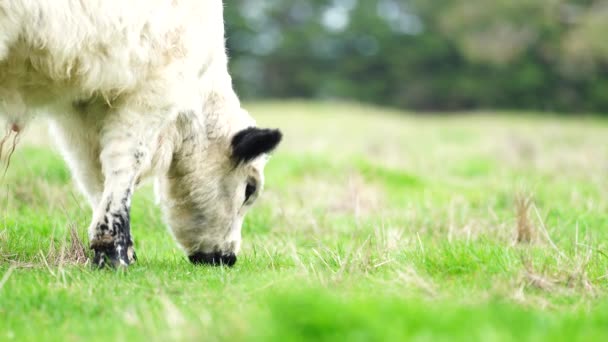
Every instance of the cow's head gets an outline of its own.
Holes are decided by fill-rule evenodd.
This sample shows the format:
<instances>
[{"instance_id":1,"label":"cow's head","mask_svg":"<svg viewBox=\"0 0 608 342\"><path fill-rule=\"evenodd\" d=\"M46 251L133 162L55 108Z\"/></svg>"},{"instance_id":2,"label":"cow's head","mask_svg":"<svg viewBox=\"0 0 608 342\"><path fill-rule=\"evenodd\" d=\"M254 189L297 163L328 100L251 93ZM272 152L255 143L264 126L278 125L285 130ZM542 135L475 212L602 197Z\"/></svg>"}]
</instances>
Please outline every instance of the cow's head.
<instances>
[{"instance_id":1,"label":"cow's head","mask_svg":"<svg viewBox=\"0 0 608 342\"><path fill-rule=\"evenodd\" d=\"M231 266L235 263L241 242L241 228L245 214L259 196L264 186L264 167L269 158L269 153L276 148L283 136L279 130L253 127L246 127L219 138L208 139L204 142L198 141L196 136L191 137L183 136L184 146L175 155L167 176L164 180L164 194L163 203L167 220L177 241L186 252L191 262L198 264L227 265Z\"/></svg>"}]
</instances>

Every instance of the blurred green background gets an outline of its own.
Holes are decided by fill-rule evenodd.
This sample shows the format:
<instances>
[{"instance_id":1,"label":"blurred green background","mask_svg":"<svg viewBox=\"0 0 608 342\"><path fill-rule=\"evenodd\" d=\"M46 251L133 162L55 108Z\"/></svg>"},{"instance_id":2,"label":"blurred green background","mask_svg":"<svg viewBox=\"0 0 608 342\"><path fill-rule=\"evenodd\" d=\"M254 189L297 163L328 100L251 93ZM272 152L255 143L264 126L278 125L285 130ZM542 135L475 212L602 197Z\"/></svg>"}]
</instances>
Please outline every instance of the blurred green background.
<instances>
[{"instance_id":1,"label":"blurred green background","mask_svg":"<svg viewBox=\"0 0 608 342\"><path fill-rule=\"evenodd\" d=\"M422 111L468 110L482 108L521 109L575 113L586 112L608 112L608 43L605 35L608 31L608 0L505 0L483 1L457 0L322 0L301 1L281 0L231 0L226 2L225 18L231 62L231 71L239 94L245 99L272 98L295 98L345 99Z\"/></svg>"}]
</instances>

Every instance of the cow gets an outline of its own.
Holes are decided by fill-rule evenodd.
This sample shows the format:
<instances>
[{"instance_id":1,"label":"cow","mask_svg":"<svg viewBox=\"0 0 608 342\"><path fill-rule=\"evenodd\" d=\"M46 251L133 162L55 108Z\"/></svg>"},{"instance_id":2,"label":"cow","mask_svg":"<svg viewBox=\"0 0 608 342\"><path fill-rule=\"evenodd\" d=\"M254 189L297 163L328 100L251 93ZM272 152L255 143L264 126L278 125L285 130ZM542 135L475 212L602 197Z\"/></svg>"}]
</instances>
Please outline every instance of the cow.
<instances>
[{"instance_id":1,"label":"cow","mask_svg":"<svg viewBox=\"0 0 608 342\"><path fill-rule=\"evenodd\" d=\"M234 265L241 245L241 229L244 216L264 187L264 166L283 137L278 129L258 128L253 118L242 107L233 87L228 68L223 17L222 0L2 0L0 4L0 112L6 120L9 134L19 134L34 117L46 116L50 123L50 129L79 188L92 207L93 215L88 231L93 266L123 268L133 263L136 258L130 227L131 197L141 179L153 177L165 220L178 244L194 264Z\"/></svg>"}]
</instances>

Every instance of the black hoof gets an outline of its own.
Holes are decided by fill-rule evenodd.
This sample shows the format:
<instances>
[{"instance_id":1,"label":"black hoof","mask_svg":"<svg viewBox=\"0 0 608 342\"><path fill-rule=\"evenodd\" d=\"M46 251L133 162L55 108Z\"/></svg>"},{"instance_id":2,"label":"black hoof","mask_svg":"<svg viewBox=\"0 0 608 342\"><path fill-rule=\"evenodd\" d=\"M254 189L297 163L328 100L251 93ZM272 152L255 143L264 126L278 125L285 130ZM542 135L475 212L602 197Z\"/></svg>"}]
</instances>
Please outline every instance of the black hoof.
<instances>
[{"instance_id":1,"label":"black hoof","mask_svg":"<svg viewBox=\"0 0 608 342\"><path fill-rule=\"evenodd\" d=\"M227 266L232 267L236 263L237 259L236 255L233 253L227 254L223 254L219 252L214 253L196 253L189 256L189 260L194 264L203 264L217 266Z\"/></svg>"},{"instance_id":2,"label":"black hoof","mask_svg":"<svg viewBox=\"0 0 608 342\"><path fill-rule=\"evenodd\" d=\"M110 245L101 246L97 245L91 247L94 252L92 263L93 268L101 269L107 266L113 268L124 268L138 260L132 245L125 247Z\"/></svg>"}]
</instances>

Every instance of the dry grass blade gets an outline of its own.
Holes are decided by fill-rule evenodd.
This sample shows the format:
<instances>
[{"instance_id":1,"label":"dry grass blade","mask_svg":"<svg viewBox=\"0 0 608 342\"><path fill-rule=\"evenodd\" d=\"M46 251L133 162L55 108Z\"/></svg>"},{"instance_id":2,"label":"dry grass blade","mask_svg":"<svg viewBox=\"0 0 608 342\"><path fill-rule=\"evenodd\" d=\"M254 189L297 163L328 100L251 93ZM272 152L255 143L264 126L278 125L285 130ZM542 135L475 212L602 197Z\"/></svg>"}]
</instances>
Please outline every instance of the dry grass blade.
<instances>
[{"instance_id":1,"label":"dry grass blade","mask_svg":"<svg viewBox=\"0 0 608 342\"><path fill-rule=\"evenodd\" d=\"M12 132L9 128L6 132L2 139L0 139L0 162L3 158L2 159L3 154L4 146L7 141L9 138Z\"/></svg>"},{"instance_id":2,"label":"dry grass blade","mask_svg":"<svg viewBox=\"0 0 608 342\"><path fill-rule=\"evenodd\" d=\"M555 287L557 285L557 281L547 276L527 271L525 273L525 279L528 286L539 289L545 291L552 291Z\"/></svg>"},{"instance_id":3,"label":"dry grass blade","mask_svg":"<svg viewBox=\"0 0 608 342\"><path fill-rule=\"evenodd\" d=\"M69 261L75 264L86 264L88 259L87 253L87 249L85 244L80 237L77 230L73 224L70 228L70 244L69 248L67 252L67 256L69 257Z\"/></svg>"},{"instance_id":4,"label":"dry grass blade","mask_svg":"<svg viewBox=\"0 0 608 342\"><path fill-rule=\"evenodd\" d=\"M517 219L516 234L516 243L529 243L533 241L534 237L534 227L529 217L529 212L531 207L532 201L531 197L521 193L516 196L515 203L516 215Z\"/></svg>"},{"instance_id":5,"label":"dry grass blade","mask_svg":"<svg viewBox=\"0 0 608 342\"><path fill-rule=\"evenodd\" d=\"M544 268L540 270L528 259L522 256L522 261L524 268L522 283L524 288L531 288L555 294L570 296L584 294L593 297L596 295L596 290L589 278L586 270L591 258L592 253L590 250L585 256L571 262L558 268Z\"/></svg>"},{"instance_id":6,"label":"dry grass blade","mask_svg":"<svg viewBox=\"0 0 608 342\"><path fill-rule=\"evenodd\" d=\"M2 289L16 268L16 266L11 266L3 276L0 280L0 290L2 290Z\"/></svg>"},{"instance_id":7,"label":"dry grass blade","mask_svg":"<svg viewBox=\"0 0 608 342\"><path fill-rule=\"evenodd\" d=\"M437 287L431 280L424 277L419 274L414 267L408 267L402 270L397 271L397 277L400 281L414 286L418 289L422 291L429 296L434 297L438 295Z\"/></svg>"},{"instance_id":8,"label":"dry grass blade","mask_svg":"<svg viewBox=\"0 0 608 342\"><path fill-rule=\"evenodd\" d=\"M69 235L58 249L52 241L48 253L43 258L44 262L54 266L79 265L83 265L88 262L87 249L84 243L80 237L76 228L72 223L69 228Z\"/></svg>"},{"instance_id":9,"label":"dry grass blade","mask_svg":"<svg viewBox=\"0 0 608 342\"><path fill-rule=\"evenodd\" d=\"M547 241L553 249L557 252L559 257L565 259L567 259L566 255L561 251L553 241L546 227L538 209L535 205L533 208L540 223L539 227L540 227Z\"/></svg>"},{"instance_id":10,"label":"dry grass blade","mask_svg":"<svg viewBox=\"0 0 608 342\"><path fill-rule=\"evenodd\" d=\"M3 174L3 178L5 177L10 166L11 159L16 149L17 144L18 145L21 134L20 130L11 129L8 133L2 140L0 146L0 161L2 158L2 150L5 143L14 131L12 142L8 150L8 153L5 159L5 168Z\"/></svg>"}]
</instances>

